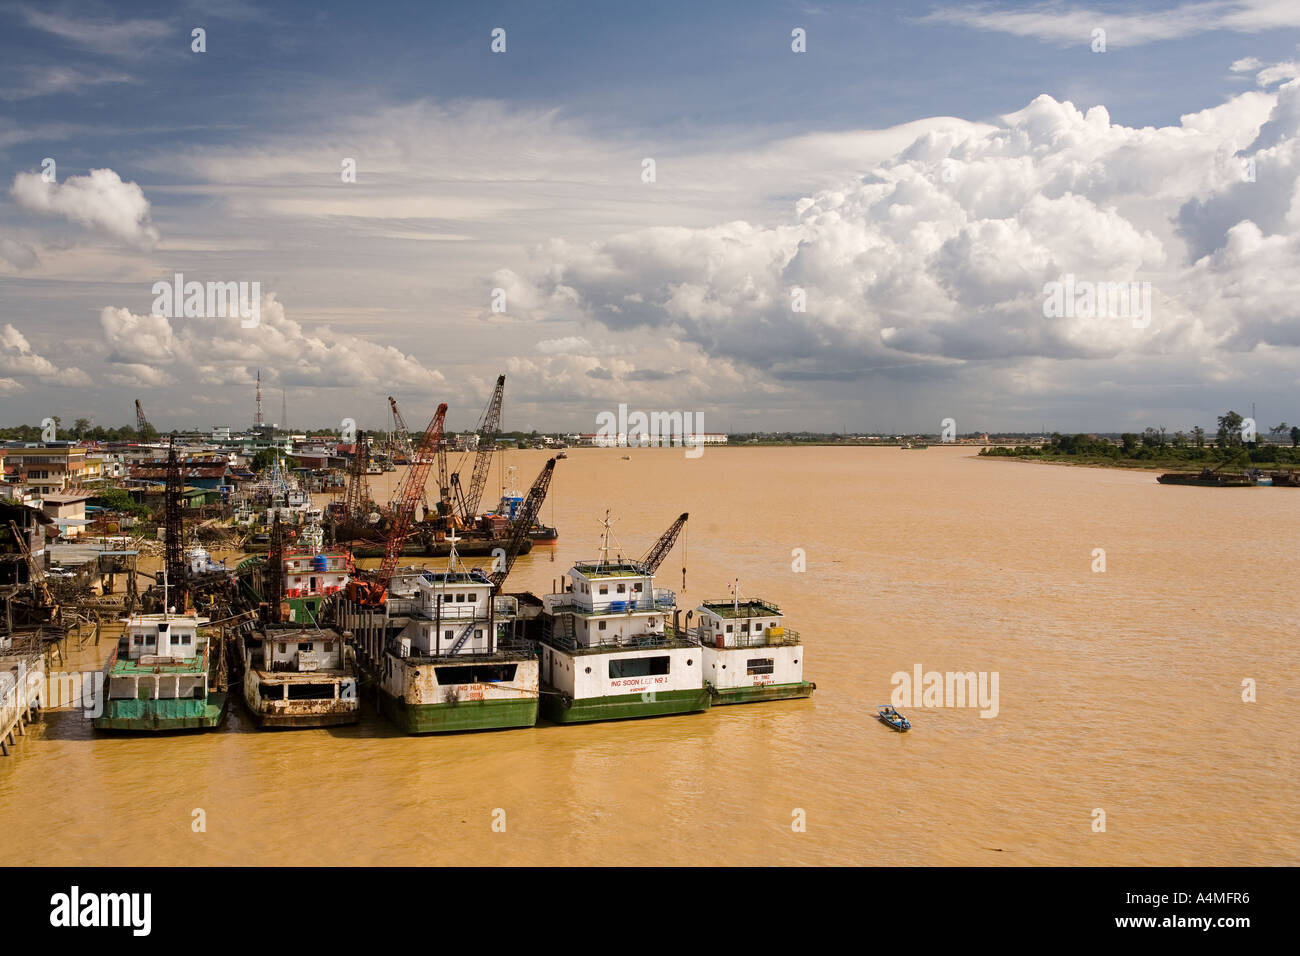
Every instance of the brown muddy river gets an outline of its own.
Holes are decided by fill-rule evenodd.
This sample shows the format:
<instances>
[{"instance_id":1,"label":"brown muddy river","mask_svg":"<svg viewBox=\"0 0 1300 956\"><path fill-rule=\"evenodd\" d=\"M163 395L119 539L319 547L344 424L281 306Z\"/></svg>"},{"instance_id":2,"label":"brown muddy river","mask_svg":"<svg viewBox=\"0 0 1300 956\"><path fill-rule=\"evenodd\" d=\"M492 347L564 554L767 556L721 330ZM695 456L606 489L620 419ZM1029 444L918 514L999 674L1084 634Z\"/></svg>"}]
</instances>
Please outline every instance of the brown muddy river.
<instances>
[{"instance_id":1,"label":"brown muddy river","mask_svg":"<svg viewBox=\"0 0 1300 956\"><path fill-rule=\"evenodd\" d=\"M681 511L689 511L686 588L681 589L682 545L663 563L657 584L676 589L683 608L723 596L736 576L743 594L777 602L806 641L806 677L819 685L813 700L735 706L680 717L439 737L403 737L369 709L358 727L258 732L237 704L215 733L154 738L96 735L78 711L50 711L0 765L0 864L178 864L1291 864L1300 863L1300 737L1299 490L1163 487L1148 473L977 460L969 448L926 449L719 448L691 461L678 449L575 449L560 463L543 519L560 527L561 543L520 558L506 589L544 591L575 559L595 557L606 507L625 553L638 556ZM997 675L997 716L970 706L908 706L913 731L897 735L873 719L876 705L890 702L894 672L928 671ZM525 490L546 457L542 452L510 453ZM95 667L110 649L102 644L73 663ZM1256 681L1257 702L1242 702L1245 679ZM194 810L206 815L206 832L191 831ZM1094 571L1094 549L1105 549L1105 572Z\"/></svg>"}]
</instances>

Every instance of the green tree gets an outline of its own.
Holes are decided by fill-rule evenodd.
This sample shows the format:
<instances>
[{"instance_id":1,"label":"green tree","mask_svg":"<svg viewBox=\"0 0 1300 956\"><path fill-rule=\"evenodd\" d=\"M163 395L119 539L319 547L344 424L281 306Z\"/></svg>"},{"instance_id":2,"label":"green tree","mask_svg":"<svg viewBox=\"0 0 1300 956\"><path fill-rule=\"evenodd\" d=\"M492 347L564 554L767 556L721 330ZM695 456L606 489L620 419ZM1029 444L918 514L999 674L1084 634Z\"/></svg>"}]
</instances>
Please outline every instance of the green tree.
<instances>
[{"instance_id":1,"label":"green tree","mask_svg":"<svg viewBox=\"0 0 1300 956\"><path fill-rule=\"evenodd\" d=\"M1219 416L1217 420L1218 427L1216 436L1220 447L1233 447L1241 445L1241 427L1244 421L1243 416L1230 409L1226 414Z\"/></svg>"},{"instance_id":2,"label":"green tree","mask_svg":"<svg viewBox=\"0 0 1300 956\"><path fill-rule=\"evenodd\" d=\"M1194 443L1197 448L1203 448L1205 440L1206 432L1200 425L1194 427L1191 431L1192 438Z\"/></svg>"}]
</instances>

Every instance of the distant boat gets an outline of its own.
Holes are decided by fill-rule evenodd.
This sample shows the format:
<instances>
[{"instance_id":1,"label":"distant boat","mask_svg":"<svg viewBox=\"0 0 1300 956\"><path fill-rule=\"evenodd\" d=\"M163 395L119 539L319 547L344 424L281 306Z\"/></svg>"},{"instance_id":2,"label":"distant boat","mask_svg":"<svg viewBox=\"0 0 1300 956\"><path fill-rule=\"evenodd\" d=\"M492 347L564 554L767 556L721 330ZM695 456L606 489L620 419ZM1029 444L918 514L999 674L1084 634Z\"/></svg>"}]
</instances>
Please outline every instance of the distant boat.
<instances>
[{"instance_id":1,"label":"distant boat","mask_svg":"<svg viewBox=\"0 0 1300 956\"><path fill-rule=\"evenodd\" d=\"M556 456L557 459L567 459L567 451L560 451Z\"/></svg>"},{"instance_id":2,"label":"distant boat","mask_svg":"<svg viewBox=\"0 0 1300 956\"><path fill-rule=\"evenodd\" d=\"M1271 473L1271 484L1275 487L1300 487L1300 472L1292 471L1275 471Z\"/></svg>"},{"instance_id":3,"label":"distant boat","mask_svg":"<svg viewBox=\"0 0 1300 956\"><path fill-rule=\"evenodd\" d=\"M1240 474L1220 473L1206 466L1199 473L1185 472L1164 473L1157 477L1157 481L1162 484L1187 485L1209 487L1251 487L1257 485L1257 479L1248 474Z\"/></svg>"},{"instance_id":4,"label":"distant boat","mask_svg":"<svg viewBox=\"0 0 1300 956\"><path fill-rule=\"evenodd\" d=\"M622 460L631 460L631 457L628 455L624 455L623 457L622 455Z\"/></svg>"},{"instance_id":5,"label":"distant boat","mask_svg":"<svg viewBox=\"0 0 1300 956\"><path fill-rule=\"evenodd\" d=\"M911 723L892 706L887 705L878 708L878 719L898 732L905 732L911 729Z\"/></svg>"}]
</instances>

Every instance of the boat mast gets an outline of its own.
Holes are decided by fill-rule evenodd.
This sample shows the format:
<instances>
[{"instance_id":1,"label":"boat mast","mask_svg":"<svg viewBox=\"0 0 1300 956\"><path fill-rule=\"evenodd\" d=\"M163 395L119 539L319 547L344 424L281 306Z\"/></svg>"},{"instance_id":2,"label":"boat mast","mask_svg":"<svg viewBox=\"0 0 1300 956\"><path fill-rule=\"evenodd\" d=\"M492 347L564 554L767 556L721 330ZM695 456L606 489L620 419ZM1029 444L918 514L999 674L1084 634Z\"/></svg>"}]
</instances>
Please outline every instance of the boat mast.
<instances>
[{"instance_id":1,"label":"boat mast","mask_svg":"<svg viewBox=\"0 0 1300 956\"><path fill-rule=\"evenodd\" d=\"M608 566L608 558L610 546L610 537L612 521L608 508L602 522L604 530L602 536L602 545L600 551L600 567Z\"/></svg>"}]
</instances>

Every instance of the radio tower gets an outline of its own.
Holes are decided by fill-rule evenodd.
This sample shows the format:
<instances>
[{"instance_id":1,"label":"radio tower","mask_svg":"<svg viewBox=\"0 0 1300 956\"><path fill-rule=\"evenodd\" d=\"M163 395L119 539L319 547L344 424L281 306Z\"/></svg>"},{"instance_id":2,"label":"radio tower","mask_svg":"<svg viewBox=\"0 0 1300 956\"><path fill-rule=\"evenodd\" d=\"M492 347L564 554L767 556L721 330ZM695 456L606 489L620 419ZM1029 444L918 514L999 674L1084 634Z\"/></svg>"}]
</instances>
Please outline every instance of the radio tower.
<instances>
[{"instance_id":1,"label":"radio tower","mask_svg":"<svg viewBox=\"0 0 1300 956\"><path fill-rule=\"evenodd\" d=\"M263 424L262 401L262 397L260 381L260 368L257 373L256 400L256 407L254 424L255 428L259 430Z\"/></svg>"}]
</instances>

